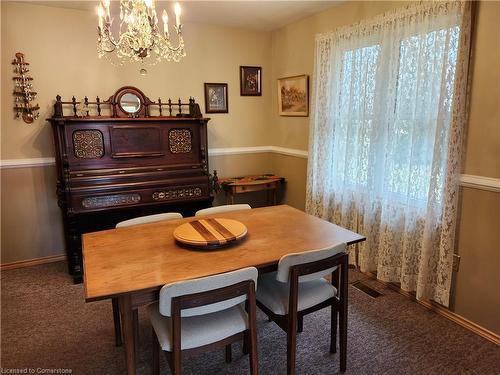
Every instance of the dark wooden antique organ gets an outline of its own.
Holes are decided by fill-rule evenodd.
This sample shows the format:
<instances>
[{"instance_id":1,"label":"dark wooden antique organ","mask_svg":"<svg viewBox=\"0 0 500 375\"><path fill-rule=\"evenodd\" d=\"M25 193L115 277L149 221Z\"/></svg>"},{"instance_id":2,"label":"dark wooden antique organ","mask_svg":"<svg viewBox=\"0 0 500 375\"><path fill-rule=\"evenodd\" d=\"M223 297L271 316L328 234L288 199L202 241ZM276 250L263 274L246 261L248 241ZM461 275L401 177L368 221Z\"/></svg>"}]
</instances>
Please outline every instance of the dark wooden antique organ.
<instances>
[{"instance_id":1,"label":"dark wooden antique organ","mask_svg":"<svg viewBox=\"0 0 500 375\"><path fill-rule=\"evenodd\" d=\"M83 275L81 237L82 233L112 228L120 221L134 217L169 211L181 212L184 216L191 215L198 209L211 206L213 200L212 189L212 179L208 171L207 138L207 118L202 117L199 106L194 99L189 99L189 103L171 102L152 101L135 87L123 87L107 100L91 102L86 98L80 102L74 98L68 102L62 101L60 95L56 98L53 117L48 120L52 124L56 151L58 204L62 208L69 269L76 283L81 281Z\"/></svg>"}]
</instances>

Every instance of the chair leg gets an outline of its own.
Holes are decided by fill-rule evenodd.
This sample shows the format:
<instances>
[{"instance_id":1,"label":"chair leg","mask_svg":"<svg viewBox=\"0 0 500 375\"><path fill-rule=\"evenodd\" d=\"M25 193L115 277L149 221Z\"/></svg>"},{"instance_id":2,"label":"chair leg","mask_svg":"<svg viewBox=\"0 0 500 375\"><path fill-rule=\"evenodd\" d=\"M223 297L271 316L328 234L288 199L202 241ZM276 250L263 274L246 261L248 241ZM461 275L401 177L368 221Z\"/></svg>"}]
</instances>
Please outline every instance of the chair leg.
<instances>
[{"instance_id":1,"label":"chair leg","mask_svg":"<svg viewBox=\"0 0 500 375\"><path fill-rule=\"evenodd\" d=\"M296 355L296 339L297 333L296 322L297 316L288 316L289 321L287 333L287 375L295 375Z\"/></svg>"},{"instance_id":2,"label":"chair leg","mask_svg":"<svg viewBox=\"0 0 500 375\"><path fill-rule=\"evenodd\" d=\"M225 347L225 362L227 363L231 363L232 361L232 353L231 344L227 344Z\"/></svg>"},{"instance_id":3,"label":"chair leg","mask_svg":"<svg viewBox=\"0 0 500 375\"><path fill-rule=\"evenodd\" d=\"M340 296L341 298L341 302L339 310L339 330L340 366L340 372L346 372L347 352L347 331L348 309L348 259L347 255L342 259L341 278L339 286L341 290Z\"/></svg>"},{"instance_id":4,"label":"chair leg","mask_svg":"<svg viewBox=\"0 0 500 375\"><path fill-rule=\"evenodd\" d=\"M258 362L257 339L256 314L256 310L255 289L252 282L250 286L247 300L245 304L245 309L248 315L248 329L244 333L244 338L246 338L247 346L249 350L250 371L251 375L258 375Z\"/></svg>"},{"instance_id":5,"label":"chair leg","mask_svg":"<svg viewBox=\"0 0 500 375\"><path fill-rule=\"evenodd\" d=\"M158 340L155 332L153 328L152 330L152 344L153 358L152 375L159 375L160 373L160 357L159 359L160 348Z\"/></svg>"},{"instance_id":6,"label":"chair leg","mask_svg":"<svg viewBox=\"0 0 500 375\"><path fill-rule=\"evenodd\" d=\"M258 375L258 363L257 340L256 327L254 324L249 330L249 347L250 353L249 357L250 371L251 375Z\"/></svg>"},{"instance_id":7,"label":"chair leg","mask_svg":"<svg viewBox=\"0 0 500 375\"><path fill-rule=\"evenodd\" d=\"M112 298L113 322L114 321L115 340L115 344L117 347L122 346L122 342L121 325L120 316L119 303L117 298Z\"/></svg>"},{"instance_id":8,"label":"chair leg","mask_svg":"<svg viewBox=\"0 0 500 375\"><path fill-rule=\"evenodd\" d=\"M134 309L133 312L133 332L134 336L135 346L136 353L138 353L139 343L139 322L138 309Z\"/></svg>"},{"instance_id":9,"label":"chair leg","mask_svg":"<svg viewBox=\"0 0 500 375\"><path fill-rule=\"evenodd\" d=\"M303 332L303 316L301 315L298 316L297 328L297 332L299 332L299 333Z\"/></svg>"},{"instance_id":10,"label":"chair leg","mask_svg":"<svg viewBox=\"0 0 500 375\"><path fill-rule=\"evenodd\" d=\"M249 354L249 337L248 330L247 330L245 331L244 332L244 337L243 342L242 353L245 355Z\"/></svg>"},{"instance_id":11,"label":"chair leg","mask_svg":"<svg viewBox=\"0 0 500 375\"><path fill-rule=\"evenodd\" d=\"M339 336L340 358L340 371L345 373L346 369L347 349L347 317L343 310L339 314L339 331L340 335Z\"/></svg>"},{"instance_id":12,"label":"chair leg","mask_svg":"<svg viewBox=\"0 0 500 375\"><path fill-rule=\"evenodd\" d=\"M337 335L338 313L333 304L332 303L331 310L331 338L330 349L330 353L336 353L337 351L337 346L336 341L337 343Z\"/></svg>"}]
</instances>

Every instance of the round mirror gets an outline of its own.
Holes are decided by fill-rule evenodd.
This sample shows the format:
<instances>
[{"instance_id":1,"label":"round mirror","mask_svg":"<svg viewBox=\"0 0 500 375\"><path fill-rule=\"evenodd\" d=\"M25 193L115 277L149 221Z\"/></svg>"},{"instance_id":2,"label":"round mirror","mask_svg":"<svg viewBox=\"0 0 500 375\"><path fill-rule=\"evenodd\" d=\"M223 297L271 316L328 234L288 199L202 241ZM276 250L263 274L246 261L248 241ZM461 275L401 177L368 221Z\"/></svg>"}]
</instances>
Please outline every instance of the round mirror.
<instances>
[{"instance_id":1,"label":"round mirror","mask_svg":"<svg viewBox=\"0 0 500 375\"><path fill-rule=\"evenodd\" d=\"M141 106L141 102L138 96L132 93L127 93L120 97L120 105L123 111L127 112L128 113L133 114L139 111Z\"/></svg>"}]
</instances>

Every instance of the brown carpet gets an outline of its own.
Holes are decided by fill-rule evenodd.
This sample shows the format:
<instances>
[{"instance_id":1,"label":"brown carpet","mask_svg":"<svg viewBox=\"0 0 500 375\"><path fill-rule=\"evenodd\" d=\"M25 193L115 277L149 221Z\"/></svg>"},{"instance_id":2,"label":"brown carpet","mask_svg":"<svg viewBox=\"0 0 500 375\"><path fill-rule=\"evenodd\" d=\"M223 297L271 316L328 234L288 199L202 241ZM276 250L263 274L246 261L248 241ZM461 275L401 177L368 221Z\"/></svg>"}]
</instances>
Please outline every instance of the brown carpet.
<instances>
[{"instance_id":1,"label":"brown carpet","mask_svg":"<svg viewBox=\"0 0 500 375\"><path fill-rule=\"evenodd\" d=\"M1 276L1 364L2 368L23 368L45 369L70 368L73 374L125 374L124 350L114 346L113 326L110 301L84 303L83 285L73 285L63 262L21 269L4 271ZM500 374L500 348L400 295L369 280L384 296L374 299L351 286L349 290L350 294L347 374ZM324 310L305 317L304 330L298 337L297 374L338 374L338 354L329 355L329 310ZM258 315L259 368L262 375L286 374L286 336L274 323L267 322L262 313ZM236 344L233 348L233 364L225 364L223 350L185 358L183 366L183 374L248 374L248 357L241 354L241 346ZM149 374L151 358L150 347L150 327L145 312L140 309L140 344L138 374ZM355 272L351 272L351 281L365 277ZM162 358L162 374L169 374L166 363Z\"/></svg>"}]
</instances>

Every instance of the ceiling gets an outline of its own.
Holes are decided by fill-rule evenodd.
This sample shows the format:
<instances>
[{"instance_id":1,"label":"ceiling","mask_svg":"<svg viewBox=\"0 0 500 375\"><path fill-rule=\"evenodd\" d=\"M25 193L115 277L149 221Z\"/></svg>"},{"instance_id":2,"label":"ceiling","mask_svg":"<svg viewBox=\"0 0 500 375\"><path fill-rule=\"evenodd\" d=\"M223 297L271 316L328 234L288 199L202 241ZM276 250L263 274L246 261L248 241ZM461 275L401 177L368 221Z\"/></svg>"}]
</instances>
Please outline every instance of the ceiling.
<instances>
[{"instance_id":1,"label":"ceiling","mask_svg":"<svg viewBox=\"0 0 500 375\"><path fill-rule=\"evenodd\" d=\"M188 1L181 1L183 12L182 20L184 24L191 22L223 25L261 31L271 31L336 5L341 2L328 0L318 1L206 1ZM98 1L28 1L22 1L41 5L91 11L95 11ZM160 1L156 0L156 9L161 12L165 8L173 8L173 1ZM116 3L113 8L119 8Z\"/></svg>"}]
</instances>

